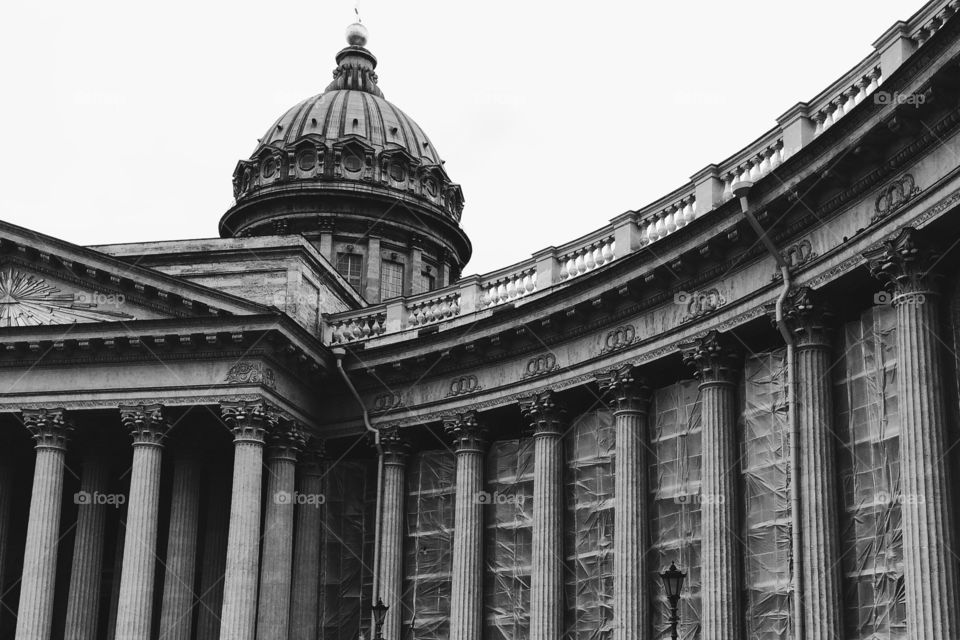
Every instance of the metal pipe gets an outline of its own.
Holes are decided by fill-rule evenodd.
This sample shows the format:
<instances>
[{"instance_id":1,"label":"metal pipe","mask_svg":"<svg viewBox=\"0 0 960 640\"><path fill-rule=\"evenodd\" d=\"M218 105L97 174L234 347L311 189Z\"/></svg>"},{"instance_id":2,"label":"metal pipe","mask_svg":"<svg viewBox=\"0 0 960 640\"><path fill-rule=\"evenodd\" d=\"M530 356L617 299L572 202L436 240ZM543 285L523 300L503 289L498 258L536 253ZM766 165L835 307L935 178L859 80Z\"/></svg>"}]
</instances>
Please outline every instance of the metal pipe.
<instances>
[{"instance_id":1,"label":"metal pipe","mask_svg":"<svg viewBox=\"0 0 960 640\"><path fill-rule=\"evenodd\" d=\"M750 209L748 195L753 182L741 182L733 185L733 191L739 199L743 214L767 250L774 258L782 276L783 285L775 304L775 321L786 347L787 401L787 416L790 433L790 485L793 570L792 574L794 630L795 640L803 640L802 571L802 546L801 515L799 426L796 413L796 382L795 341L784 318L783 307L791 287L789 266Z\"/></svg>"},{"instance_id":2,"label":"metal pipe","mask_svg":"<svg viewBox=\"0 0 960 640\"><path fill-rule=\"evenodd\" d=\"M374 564L372 582L372 595L371 602L376 603L380 600L379 581L379 574L381 562L382 495L383 488L384 457L380 437L380 431L371 425L367 408L342 365L342 361L346 353L344 348L335 348L331 350L336 360L337 370L360 407L365 428L369 432L373 434L375 447L378 458L377 481L377 493L375 513Z\"/></svg>"}]
</instances>

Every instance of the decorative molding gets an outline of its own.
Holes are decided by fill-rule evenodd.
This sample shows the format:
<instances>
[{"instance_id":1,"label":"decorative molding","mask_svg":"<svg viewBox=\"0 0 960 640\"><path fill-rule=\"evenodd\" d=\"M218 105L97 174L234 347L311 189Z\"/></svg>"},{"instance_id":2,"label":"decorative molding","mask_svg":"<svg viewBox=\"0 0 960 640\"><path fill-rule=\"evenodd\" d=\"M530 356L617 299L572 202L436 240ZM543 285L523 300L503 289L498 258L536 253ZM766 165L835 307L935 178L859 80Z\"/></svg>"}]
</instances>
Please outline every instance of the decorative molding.
<instances>
[{"instance_id":1,"label":"decorative molding","mask_svg":"<svg viewBox=\"0 0 960 640\"><path fill-rule=\"evenodd\" d=\"M686 304L687 315L682 318L680 322L685 322L702 317L719 309L727 304L727 299L718 288L714 287L697 292L691 295L686 294L687 300L682 299L685 294L678 294L677 302Z\"/></svg>"},{"instance_id":2,"label":"decorative molding","mask_svg":"<svg viewBox=\"0 0 960 640\"><path fill-rule=\"evenodd\" d=\"M878 222L893 213L920 193L921 189L917 186L913 174L907 173L901 176L886 186L882 188L875 201L875 213L871 220L871 224Z\"/></svg>"},{"instance_id":3,"label":"decorative molding","mask_svg":"<svg viewBox=\"0 0 960 640\"><path fill-rule=\"evenodd\" d=\"M807 238L803 238L786 248L783 253L786 261L790 267L795 268L805 264L818 255L816 251L813 250L811 241ZM778 272L777 277L782 277Z\"/></svg>"},{"instance_id":4,"label":"decorative molding","mask_svg":"<svg viewBox=\"0 0 960 640\"><path fill-rule=\"evenodd\" d=\"M449 390L445 397L453 397L475 393L483 389L478 380L477 375L466 375L454 378L449 385Z\"/></svg>"},{"instance_id":5,"label":"decorative molding","mask_svg":"<svg viewBox=\"0 0 960 640\"><path fill-rule=\"evenodd\" d=\"M274 371L269 367L258 361L250 361L244 360L233 365L228 371L224 381L231 384L262 384L272 389L276 389L276 379Z\"/></svg>"},{"instance_id":6,"label":"decorative molding","mask_svg":"<svg viewBox=\"0 0 960 640\"><path fill-rule=\"evenodd\" d=\"M548 352L537 356L529 360L526 365L523 373L521 379L526 379L546 375L560 368L558 367L556 356L552 353Z\"/></svg>"},{"instance_id":7,"label":"decorative molding","mask_svg":"<svg viewBox=\"0 0 960 640\"><path fill-rule=\"evenodd\" d=\"M383 413L397 409L404 407L403 395L399 392L387 392L379 395L374 398L371 410L372 413Z\"/></svg>"},{"instance_id":8,"label":"decorative molding","mask_svg":"<svg viewBox=\"0 0 960 640\"><path fill-rule=\"evenodd\" d=\"M638 341L635 325L629 324L617 327L607 333L604 339L602 348L600 352L602 355L626 349Z\"/></svg>"}]
</instances>

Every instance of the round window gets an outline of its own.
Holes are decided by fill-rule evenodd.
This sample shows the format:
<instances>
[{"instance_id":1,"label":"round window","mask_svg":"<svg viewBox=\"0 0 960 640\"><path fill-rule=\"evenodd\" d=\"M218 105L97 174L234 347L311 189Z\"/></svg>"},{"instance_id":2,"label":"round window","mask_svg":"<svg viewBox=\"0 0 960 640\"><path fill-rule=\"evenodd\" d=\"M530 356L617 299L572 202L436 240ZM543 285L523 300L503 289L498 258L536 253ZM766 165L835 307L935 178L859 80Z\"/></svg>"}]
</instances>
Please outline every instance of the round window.
<instances>
[{"instance_id":1,"label":"round window","mask_svg":"<svg viewBox=\"0 0 960 640\"><path fill-rule=\"evenodd\" d=\"M270 156L263 161L261 169L262 175L264 178L268 179L274 176L277 172L278 168L276 158L272 156Z\"/></svg>"},{"instance_id":2,"label":"round window","mask_svg":"<svg viewBox=\"0 0 960 640\"><path fill-rule=\"evenodd\" d=\"M357 172L361 170L362 164L362 159L356 154L350 151L345 151L343 158L343 165L346 170L352 172Z\"/></svg>"},{"instance_id":3,"label":"round window","mask_svg":"<svg viewBox=\"0 0 960 640\"><path fill-rule=\"evenodd\" d=\"M392 163L389 168L389 174L391 178L395 181L399 182L404 180L405 175L404 168L401 164L397 163Z\"/></svg>"},{"instance_id":4,"label":"round window","mask_svg":"<svg viewBox=\"0 0 960 640\"><path fill-rule=\"evenodd\" d=\"M426 190L430 196L435 196L437 193L437 185L435 180L429 177L424 184Z\"/></svg>"},{"instance_id":5,"label":"round window","mask_svg":"<svg viewBox=\"0 0 960 640\"><path fill-rule=\"evenodd\" d=\"M298 167L303 171L310 171L316 166L317 155L314 149L305 149L298 154L297 159Z\"/></svg>"}]
</instances>

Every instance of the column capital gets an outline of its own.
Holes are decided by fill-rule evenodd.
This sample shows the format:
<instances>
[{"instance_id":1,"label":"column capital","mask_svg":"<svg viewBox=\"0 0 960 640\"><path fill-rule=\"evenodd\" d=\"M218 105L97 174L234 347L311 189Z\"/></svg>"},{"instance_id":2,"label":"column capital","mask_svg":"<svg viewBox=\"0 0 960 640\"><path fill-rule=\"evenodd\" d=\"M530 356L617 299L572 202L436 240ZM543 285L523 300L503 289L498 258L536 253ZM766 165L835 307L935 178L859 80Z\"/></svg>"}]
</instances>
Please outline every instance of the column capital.
<instances>
[{"instance_id":1,"label":"column capital","mask_svg":"<svg viewBox=\"0 0 960 640\"><path fill-rule=\"evenodd\" d=\"M319 477L323 475L324 471L324 466L327 459L326 453L325 440L310 437L299 458L300 468L305 476Z\"/></svg>"},{"instance_id":2,"label":"column capital","mask_svg":"<svg viewBox=\"0 0 960 640\"><path fill-rule=\"evenodd\" d=\"M60 408L54 409L39 408L37 409L23 409L22 414L23 423L35 441L35 449L51 449L66 450L68 442L72 434L74 427L66 417L65 410Z\"/></svg>"},{"instance_id":3,"label":"column capital","mask_svg":"<svg viewBox=\"0 0 960 640\"><path fill-rule=\"evenodd\" d=\"M446 417L443 421L445 431L451 438L457 454L468 452L483 452L487 444L486 440L487 430L480 423L475 411L468 412Z\"/></svg>"},{"instance_id":4,"label":"column capital","mask_svg":"<svg viewBox=\"0 0 960 640\"><path fill-rule=\"evenodd\" d=\"M389 465L404 466L411 449L411 447L405 436L401 434L399 426L395 425L390 425L379 430L379 435L380 443L384 458L384 464Z\"/></svg>"},{"instance_id":5,"label":"column capital","mask_svg":"<svg viewBox=\"0 0 960 640\"><path fill-rule=\"evenodd\" d=\"M266 433L278 423L278 416L275 410L264 402L258 401L222 401L221 406L222 419L232 431L235 443L244 441L253 443L264 444Z\"/></svg>"},{"instance_id":6,"label":"column capital","mask_svg":"<svg viewBox=\"0 0 960 640\"><path fill-rule=\"evenodd\" d=\"M829 347L831 343L831 336L834 331L834 325L835 317L831 309L823 300L821 295L809 287L804 286L793 289L789 292L783 307L783 315L789 330L796 338L797 347ZM775 324L775 303L770 303L765 307L771 320Z\"/></svg>"},{"instance_id":7,"label":"column capital","mask_svg":"<svg viewBox=\"0 0 960 640\"><path fill-rule=\"evenodd\" d=\"M298 456L303 450L306 444L306 434L298 422L292 420L275 423L266 433L267 460L287 460L296 462Z\"/></svg>"},{"instance_id":8,"label":"column capital","mask_svg":"<svg viewBox=\"0 0 960 640\"><path fill-rule=\"evenodd\" d=\"M616 369L600 373L597 377L598 384L606 399L610 401L614 408L614 413L646 413L649 405L650 389L644 380L634 375L633 367L626 365Z\"/></svg>"},{"instance_id":9,"label":"column capital","mask_svg":"<svg viewBox=\"0 0 960 640\"><path fill-rule=\"evenodd\" d=\"M684 363L693 368L695 377L700 380L701 385L710 383L715 384L734 384L735 376L740 367L741 355L739 351L730 345L726 336L716 331L710 331L706 336L683 343L679 345Z\"/></svg>"},{"instance_id":10,"label":"column capital","mask_svg":"<svg viewBox=\"0 0 960 640\"><path fill-rule=\"evenodd\" d=\"M524 397L519 400L521 412L534 431L534 437L549 436L558 437L562 435L566 410L558 402L555 393L551 390Z\"/></svg>"},{"instance_id":11,"label":"column capital","mask_svg":"<svg viewBox=\"0 0 960 640\"><path fill-rule=\"evenodd\" d=\"M933 294L939 275L935 269L941 254L928 243L915 228L905 227L894 235L885 240L878 246L867 251L862 254L867 261L870 272L892 295L894 305L911 300L912 296L919 294L928 295Z\"/></svg>"},{"instance_id":12,"label":"column capital","mask_svg":"<svg viewBox=\"0 0 960 640\"><path fill-rule=\"evenodd\" d=\"M170 429L170 425L163 416L163 406L158 404L148 405L120 405L119 409L122 423L130 432L134 446L141 445L161 446Z\"/></svg>"}]
</instances>

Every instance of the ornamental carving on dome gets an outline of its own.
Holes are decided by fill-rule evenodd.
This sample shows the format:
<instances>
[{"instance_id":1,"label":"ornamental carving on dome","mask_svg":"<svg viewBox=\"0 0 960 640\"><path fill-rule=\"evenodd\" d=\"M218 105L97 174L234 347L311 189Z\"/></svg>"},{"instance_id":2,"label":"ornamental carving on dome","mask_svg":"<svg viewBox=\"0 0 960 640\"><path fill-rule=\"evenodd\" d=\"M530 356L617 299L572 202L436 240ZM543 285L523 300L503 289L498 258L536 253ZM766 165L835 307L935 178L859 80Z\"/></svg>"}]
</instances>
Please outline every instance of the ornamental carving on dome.
<instances>
[{"instance_id":1,"label":"ornamental carving on dome","mask_svg":"<svg viewBox=\"0 0 960 640\"><path fill-rule=\"evenodd\" d=\"M40 277L8 267L0 272L0 327L16 327L135 319L132 315L98 308L100 302L122 304L122 296L103 294L96 292L67 293Z\"/></svg>"}]
</instances>

